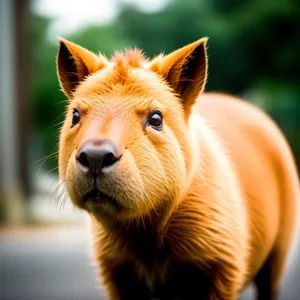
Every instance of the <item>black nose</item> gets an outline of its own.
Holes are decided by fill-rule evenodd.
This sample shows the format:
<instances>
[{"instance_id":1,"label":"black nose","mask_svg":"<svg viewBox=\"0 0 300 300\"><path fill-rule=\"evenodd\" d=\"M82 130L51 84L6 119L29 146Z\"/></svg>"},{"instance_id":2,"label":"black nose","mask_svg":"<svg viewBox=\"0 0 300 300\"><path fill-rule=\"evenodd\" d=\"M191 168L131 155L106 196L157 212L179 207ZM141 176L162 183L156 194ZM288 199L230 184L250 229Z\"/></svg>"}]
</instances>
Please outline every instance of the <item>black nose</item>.
<instances>
[{"instance_id":1,"label":"black nose","mask_svg":"<svg viewBox=\"0 0 300 300\"><path fill-rule=\"evenodd\" d=\"M120 160L121 156L115 144L110 140L89 140L84 143L79 150L76 157L79 167L85 172L91 173L96 176L101 173L109 172L116 166L118 161Z\"/></svg>"}]
</instances>

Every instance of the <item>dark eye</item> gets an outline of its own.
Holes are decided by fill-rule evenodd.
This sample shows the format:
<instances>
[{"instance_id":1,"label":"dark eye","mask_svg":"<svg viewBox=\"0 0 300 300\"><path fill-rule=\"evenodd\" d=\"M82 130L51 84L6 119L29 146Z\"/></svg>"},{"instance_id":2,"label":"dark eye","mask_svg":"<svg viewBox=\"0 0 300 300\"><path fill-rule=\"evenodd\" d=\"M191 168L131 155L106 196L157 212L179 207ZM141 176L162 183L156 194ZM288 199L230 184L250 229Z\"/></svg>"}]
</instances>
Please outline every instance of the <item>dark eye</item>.
<instances>
[{"instance_id":1,"label":"dark eye","mask_svg":"<svg viewBox=\"0 0 300 300\"><path fill-rule=\"evenodd\" d=\"M74 109L73 114L72 124L71 128L72 128L77 125L80 121L80 112L76 109Z\"/></svg>"},{"instance_id":2,"label":"dark eye","mask_svg":"<svg viewBox=\"0 0 300 300\"><path fill-rule=\"evenodd\" d=\"M148 125L157 130L161 130L163 125L163 120L162 113L159 111L155 111L151 113L148 118Z\"/></svg>"}]
</instances>

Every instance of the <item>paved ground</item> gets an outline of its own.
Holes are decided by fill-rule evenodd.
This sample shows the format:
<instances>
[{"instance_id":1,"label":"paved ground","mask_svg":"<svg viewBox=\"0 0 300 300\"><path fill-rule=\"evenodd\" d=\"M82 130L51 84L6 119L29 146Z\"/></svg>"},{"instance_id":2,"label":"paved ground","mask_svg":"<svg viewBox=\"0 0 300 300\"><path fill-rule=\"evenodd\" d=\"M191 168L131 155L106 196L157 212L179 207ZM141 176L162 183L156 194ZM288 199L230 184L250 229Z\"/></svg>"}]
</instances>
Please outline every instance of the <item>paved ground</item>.
<instances>
[{"instance_id":1,"label":"paved ground","mask_svg":"<svg viewBox=\"0 0 300 300\"><path fill-rule=\"evenodd\" d=\"M79 227L64 227L45 229L13 230L9 230L0 231L0 299L7 300L105 300L106 298L101 290L97 285L97 269L92 265L91 253L89 253L90 245L89 232L81 226ZM281 300L293 300L300 299L300 263L294 260L288 279L283 285ZM252 299L253 291L249 290L242 297L243 300Z\"/></svg>"}]
</instances>

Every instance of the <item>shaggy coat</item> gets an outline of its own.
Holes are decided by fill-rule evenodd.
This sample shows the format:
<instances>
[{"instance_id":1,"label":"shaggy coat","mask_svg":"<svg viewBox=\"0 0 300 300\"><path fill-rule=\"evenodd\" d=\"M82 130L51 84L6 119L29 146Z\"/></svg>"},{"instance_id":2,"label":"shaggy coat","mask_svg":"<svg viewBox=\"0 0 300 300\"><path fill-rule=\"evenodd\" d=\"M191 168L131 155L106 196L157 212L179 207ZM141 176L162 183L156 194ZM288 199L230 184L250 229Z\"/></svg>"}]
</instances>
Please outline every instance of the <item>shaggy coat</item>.
<instances>
[{"instance_id":1,"label":"shaggy coat","mask_svg":"<svg viewBox=\"0 0 300 300\"><path fill-rule=\"evenodd\" d=\"M65 182L72 202L90 214L94 241L94 251L102 280L110 300L191 299L214 299L234 300L250 281L254 281L258 289L258 299L275 299L295 229L299 198L299 186L295 163L288 145L280 130L267 115L250 104L230 96L203 92L207 74L206 38L204 38L166 55L160 55L150 61L138 50L127 50L125 54L117 53L109 60L102 55L97 55L69 41L61 39L58 57L58 75L63 92L70 99L60 138L59 161L60 178ZM105 143L115 150L103 149ZM91 153L98 155L92 162ZM108 150L109 156L103 156Z\"/></svg>"}]
</instances>

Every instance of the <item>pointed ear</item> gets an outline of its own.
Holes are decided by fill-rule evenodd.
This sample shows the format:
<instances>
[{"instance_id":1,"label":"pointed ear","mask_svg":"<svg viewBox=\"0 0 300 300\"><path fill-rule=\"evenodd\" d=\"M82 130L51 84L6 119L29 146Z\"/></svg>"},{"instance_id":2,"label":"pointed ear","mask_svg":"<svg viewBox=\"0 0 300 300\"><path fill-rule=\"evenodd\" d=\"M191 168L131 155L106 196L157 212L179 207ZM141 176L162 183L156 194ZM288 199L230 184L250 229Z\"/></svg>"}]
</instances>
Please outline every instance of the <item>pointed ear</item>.
<instances>
[{"instance_id":1,"label":"pointed ear","mask_svg":"<svg viewBox=\"0 0 300 300\"><path fill-rule=\"evenodd\" d=\"M62 38L58 38L60 43L57 60L57 71L59 80L63 91L68 98L72 98L72 94L76 89L79 83L87 76L106 66L106 61L104 57L99 57L95 54L84 48L76 44L66 40Z\"/></svg>"},{"instance_id":2,"label":"pointed ear","mask_svg":"<svg viewBox=\"0 0 300 300\"><path fill-rule=\"evenodd\" d=\"M154 60L150 68L164 77L172 87L177 94L181 97L186 114L188 116L192 107L198 96L203 90L206 82L207 72L207 63L206 46L207 38L203 38L199 40L175 51L164 57L159 57Z\"/></svg>"}]
</instances>

